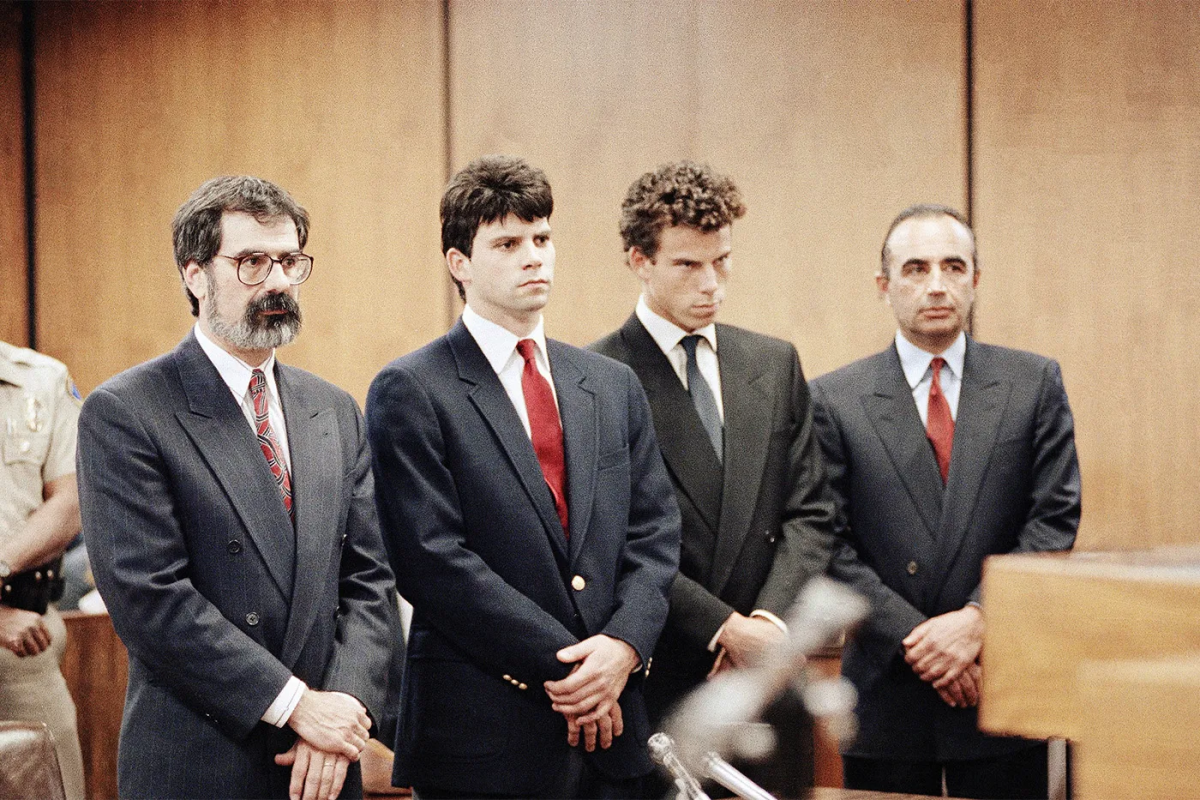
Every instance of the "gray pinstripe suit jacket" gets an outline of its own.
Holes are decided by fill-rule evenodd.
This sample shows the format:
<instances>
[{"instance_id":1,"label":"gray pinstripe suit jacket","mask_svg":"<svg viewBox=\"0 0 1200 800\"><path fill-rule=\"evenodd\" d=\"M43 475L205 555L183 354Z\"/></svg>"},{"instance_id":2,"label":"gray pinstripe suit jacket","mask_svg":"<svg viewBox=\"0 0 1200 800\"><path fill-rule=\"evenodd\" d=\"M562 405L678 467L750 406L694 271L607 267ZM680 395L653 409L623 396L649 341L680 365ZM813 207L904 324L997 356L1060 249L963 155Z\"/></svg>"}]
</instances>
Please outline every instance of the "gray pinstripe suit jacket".
<instances>
[{"instance_id":1,"label":"gray pinstripe suit jacket","mask_svg":"<svg viewBox=\"0 0 1200 800\"><path fill-rule=\"evenodd\" d=\"M357 697L377 720L381 717L391 649L400 644L390 575L379 534L364 427L355 402L343 391L303 371L276 363L276 373L290 444L295 505L294 529L249 424L192 333L174 351L110 379L88 397L79 420L78 474L83 525L97 583L131 659L119 754L119 788L122 797L286 797L288 769L273 765L273 755L290 747L295 735L260 723L260 717L293 673L313 688L342 691Z\"/></svg>"}]
</instances>

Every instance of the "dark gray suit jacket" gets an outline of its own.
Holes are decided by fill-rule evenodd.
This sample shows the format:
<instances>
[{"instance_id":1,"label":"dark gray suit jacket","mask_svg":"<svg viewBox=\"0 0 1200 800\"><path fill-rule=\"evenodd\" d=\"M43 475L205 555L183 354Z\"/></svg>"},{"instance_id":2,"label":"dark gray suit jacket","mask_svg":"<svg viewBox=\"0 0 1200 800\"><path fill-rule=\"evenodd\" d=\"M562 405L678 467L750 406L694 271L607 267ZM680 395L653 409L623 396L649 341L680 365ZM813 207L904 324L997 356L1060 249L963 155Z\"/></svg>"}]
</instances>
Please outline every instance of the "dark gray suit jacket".
<instances>
[{"instance_id":1,"label":"dark gray suit jacket","mask_svg":"<svg viewBox=\"0 0 1200 800\"><path fill-rule=\"evenodd\" d=\"M191 333L174 351L116 376L94 391L83 406L79 426L78 471L83 527L97 584L131 659L119 754L119 789L122 797L286 797L289 768L275 766L272 756L290 747L295 735L259 722L292 673L314 688L347 692L360 700L377 721L381 716L391 648L400 646L395 607L388 594L392 581L379 535L365 433L356 404L348 394L303 371L276 363L276 376L287 425L295 500L294 530L252 430L224 382Z\"/></svg>"},{"instance_id":2,"label":"dark gray suit jacket","mask_svg":"<svg viewBox=\"0 0 1200 800\"><path fill-rule=\"evenodd\" d=\"M564 678L572 668L555 657L558 650L599 632L624 640L647 662L666 618L668 588L679 563L679 517L658 449L644 393L627 366L553 340L546 341L564 433L570 537L567 541L531 442L507 393L461 319L447 335L387 365L373 381L366 405L381 521L401 591L414 607L393 780L400 786L522 796L536 793L563 770L569 757L564 716L553 710L542 683ZM639 674L631 676L620 699L625 729L611 747L585 756L599 770L615 779L636 778L652 769L645 744L650 733Z\"/></svg>"},{"instance_id":3,"label":"dark gray suit jacket","mask_svg":"<svg viewBox=\"0 0 1200 800\"><path fill-rule=\"evenodd\" d=\"M724 466L716 459L690 397L664 354L634 313L619 330L591 345L592 349L630 365L646 390L663 454L683 517L683 540L680 572L672 585L667 625L658 645L646 691L656 717L705 679L715 657L706 647L731 613L763 609L783 617L807 579L825 571L833 544L833 505L826 493L819 446L813 432L808 391L795 348L788 342L727 325L716 325L725 427Z\"/></svg>"},{"instance_id":4,"label":"dark gray suit jacket","mask_svg":"<svg viewBox=\"0 0 1200 800\"><path fill-rule=\"evenodd\" d=\"M852 585L872 602L872 616L846 644L842 669L859 690L860 737L845 752L850 755L896 760L961 760L998 756L1024 747L1022 740L987 737L978 731L976 709L952 709L903 661L901 641L920 622L978 599L983 560L989 555L1009 552L1066 550L1072 546L1081 514L1079 469L1074 443L1073 420L1057 362L1030 353L983 344L968 338L948 481L945 487L894 346L812 381L814 415L838 509L840 543L830 573Z\"/></svg>"}]
</instances>

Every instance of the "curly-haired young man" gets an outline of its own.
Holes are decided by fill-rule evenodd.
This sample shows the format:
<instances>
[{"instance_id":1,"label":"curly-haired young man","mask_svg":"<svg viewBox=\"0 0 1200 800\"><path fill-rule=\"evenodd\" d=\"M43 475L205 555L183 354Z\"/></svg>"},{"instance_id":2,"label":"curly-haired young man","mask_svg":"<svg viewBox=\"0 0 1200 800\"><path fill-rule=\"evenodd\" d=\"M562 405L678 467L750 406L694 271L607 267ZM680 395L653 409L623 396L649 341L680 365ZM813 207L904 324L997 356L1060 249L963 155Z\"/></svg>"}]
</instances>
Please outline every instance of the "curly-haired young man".
<instances>
[{"instance_id":1,"label":"curly-haired young man","mask_svg":"<svg viewBox=\"0 0 1200 800\"><path fill-rule=\"evenodd\" d=\"M742 197L732 180L702 165L683 160L662 166L633 182L623 203L620 228L629 267L643 283L636 309L621 328L592 345L592 349L631 365L647 392L662 451L682 513L683 533L680 571L672 586L667 624L654 655L654 670L646 685L647 703L656 726L673 704L713 673L752 665L770 643L787 633L782 617L807 579L825 571L832 545L832 507L825 495L823 472L813 431L808 391L795 347L781 340L716 322L732 271L732 224L746 213ZM775 761L754 776L782 795L798 796L811 781L811 738L798 708L788 711Z\"/></svg>"}]
</instances>

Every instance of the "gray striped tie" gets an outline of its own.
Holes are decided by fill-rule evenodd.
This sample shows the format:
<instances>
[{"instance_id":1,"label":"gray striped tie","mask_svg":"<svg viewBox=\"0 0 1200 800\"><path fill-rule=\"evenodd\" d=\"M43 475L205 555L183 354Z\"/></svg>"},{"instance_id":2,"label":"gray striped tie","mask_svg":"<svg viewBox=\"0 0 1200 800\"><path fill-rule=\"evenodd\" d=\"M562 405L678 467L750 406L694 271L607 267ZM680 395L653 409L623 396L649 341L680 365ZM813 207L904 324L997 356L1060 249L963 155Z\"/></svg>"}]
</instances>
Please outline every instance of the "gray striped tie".
<instances>
[{"instance_id":1,"label":"gray striped tie","mask_svg":"<svg viewBox=\"0 0 1200 800\"><path fill-rule=\"evenodd\" d=\"M687 356L687 374L688 390L694 406L705 429L719 461L723 461L723 428L714 396L711 387L700 372L696 357L696 348L701 336L692 334L683 338L681 342Z\"/></svg>"}]
</instances>

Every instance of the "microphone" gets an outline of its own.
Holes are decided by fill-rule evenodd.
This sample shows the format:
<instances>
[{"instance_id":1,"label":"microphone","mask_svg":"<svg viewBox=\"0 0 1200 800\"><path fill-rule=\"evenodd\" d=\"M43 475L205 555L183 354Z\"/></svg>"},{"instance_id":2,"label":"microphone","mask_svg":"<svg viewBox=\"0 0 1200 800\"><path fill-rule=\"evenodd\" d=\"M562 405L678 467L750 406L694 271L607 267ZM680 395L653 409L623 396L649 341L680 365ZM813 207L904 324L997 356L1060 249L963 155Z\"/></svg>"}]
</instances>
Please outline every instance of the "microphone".
<instances>
[{"instance_id":1,"label":"microphone","mask_svg":"<svg viewBox=\"0 0 1200 800\"><path fill-rule=\"evenodd\" d=\"M707 794L703 791L699 783L683 764L674 752L674 742L670 736L661 731L652 735L647 742L649 751L653 760L667 769L672 775L686 800L711 800Z\"/></svg>"},{"instance_id":2,"label":"microphone","mask_svg":"<svg viewBox=\"0 0 1200 800\"><path fill-rule=\"evenodd\" d=\"M682 701L668 720L666 728L677 740L678 760L698 770L710 751L723 756L736 755L754 758L759 747L747 747L755 737L747 737L747 724L761 719L763 712L774 699L785 692L794 691L803 697L815 716L830 716L840 720L852 714L854 699L852 687L843 680L821 681L807 669L807 657L836 635L865 617L869 609L867 602L849 588L824 577L809 580L788 615L788 638L769 648L759 665L717 675L695 690Z\"/></svg>"},{"instance_id":3,"label":"microphone","mask_svg":"<svg viewBox=\"0 0 1200 800\"><path fill-rule=\"evenodd\" d=\"M773 796L743 773L723 759L716 752L709 752L704 757L703 766L706 776L716 781L745 800L776 800Z\"/></svg>"}]
</instances>

